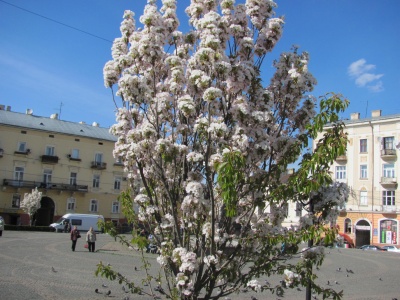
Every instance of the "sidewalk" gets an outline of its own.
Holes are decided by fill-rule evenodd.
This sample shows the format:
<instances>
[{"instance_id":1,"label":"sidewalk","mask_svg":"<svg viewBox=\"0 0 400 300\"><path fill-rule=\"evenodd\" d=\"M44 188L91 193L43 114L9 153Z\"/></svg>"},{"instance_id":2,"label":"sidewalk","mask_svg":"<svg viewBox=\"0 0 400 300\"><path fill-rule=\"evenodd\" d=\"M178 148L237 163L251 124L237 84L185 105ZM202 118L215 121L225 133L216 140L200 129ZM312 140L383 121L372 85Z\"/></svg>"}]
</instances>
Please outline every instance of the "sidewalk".
<instances>
[{"instance_id":1,"label":"sidewalk","mask_svg":"<svg viewBox=\"0 0 400 300\"><path fill-rule=\"evenodd\" d=\"M118 299L142 300L153 299L149 296L125 293L118 283L94 275L97 263L109 264L117 271L148 291L149 287L142 284L146 274L142 267L143 263L140 251L130 250L106 234L99 234L96 244L96 252L93 253L84 248L84 238L79 240L75 252L71 252L71 243L67 234L61 233L23 232L4 231L0 241L0 299L13 300L45 300L66 299L72 300L89 299L105 299L106 292L111 291L109 298ZM337 281L332 287L338 291L344 290L344 300L390 300L394 298L400 299L400 290L398 282L398 270L400 266L400 253L365 251L354 249L332 249L327 251L325 261L317 274L320 285L327 286L328 279L331 284ZM228 296L233 300L250 300L252 296L258 299L276 299L276 295L269 293L258 294L250 292ZM305 289L301 287L301 291L288 289L282 300L286 299L293 300L305 298ZM157 254L144 253L151 263L149 271L155 277L159 271L159 266L156 260ZM276 284L283 278L277 276L267 279L272 284ZM345 268L352 269L355 274L346 274ZM337 272L338 266L343 271Z\"/></svg>"}]
</instances>

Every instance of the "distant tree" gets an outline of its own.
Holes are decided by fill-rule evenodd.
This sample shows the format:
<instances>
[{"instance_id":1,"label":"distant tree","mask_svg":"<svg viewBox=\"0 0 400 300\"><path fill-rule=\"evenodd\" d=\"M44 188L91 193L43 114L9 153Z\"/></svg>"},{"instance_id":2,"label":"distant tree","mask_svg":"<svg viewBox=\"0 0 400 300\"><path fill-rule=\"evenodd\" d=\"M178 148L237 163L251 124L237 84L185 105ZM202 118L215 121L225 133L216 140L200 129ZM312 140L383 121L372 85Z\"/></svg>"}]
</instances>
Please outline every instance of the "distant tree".
<instances>
[{"instance_id":1,"label":"distant tree","mask_svg":"<svg viewBox=\"0 0 400 300\"><path fill-rule=\"evenodd\" d=\"M21 204L21 208L29 215L30 219L30 224L33 225L34 216L37 211L41 206L40 202L42 197L42 192L39 192L37 188L34 188L31 193L25 193L24 196L23 200Z\"/></svg>"},{"instance_id":2,"label":"distant tree","mask_svg":"<svg viewBox=\"0 0 400 300\"><path fill-rule=\"evenodd\" d=\"M105 87L119 86L116 94L123 100L117 111L117 122L110 131L118 137L114 151L115 157L122 157L132 188L120 196L125 216L152 234L160 252L157 258L164 276L150 274L148 260L143 256L147 277L143 280L149 288L122 275L107 265L99 264L96 273L128 285L132 292L155 295L154 283L164 286L161 293L173 299L216 299L239 291L245 287L261 292L267 290L280 295L287 289L303 284L324 297L340 298L341 294L330 288L325 289L316 285L312 267L323 262L323 247L314 245L300 254L304 259L290 260L292 255L300 256L298 244L311 240L320 245L332 243L337 232L328 226L339 206L346 200L348 191L346 186L332 184L328 166L346 150L347 139L338 115L347 107L348 101L333 93L320 98L318 114L316 99L309 94L317 82L308 70L309 55L295 47L274 62L275 72L266 87L261 75L264 59L281 37L283 18L273 18L276 4L268 0L247 0L245 4L236 4L231 0L193 0L186 10L192 30L185 34L179 31L175 0L163 0L159 11L156 0L149 0L139 21L144 27L136 28L133 11L126 11L120 28L122 36L114 41L111 60L104 67ZM303 217L297 230L282 227L288 201L297 201L311 207L308 215ZM134 231L134 238L130 241L118 236L125 244L136 243L142 249L148 241ZM282 283L268 285L258 279L275 275L282 276ZM309 141L316 138L326 124L331 124L313 150L309 148ZM283 181L287 167L299 160L299 169ZM134 203L140 208L138 214L133 209ZM106 230L117 235L106 223ZM284 243L289 251L280 251Z\"/></svg>"}]
</instances>

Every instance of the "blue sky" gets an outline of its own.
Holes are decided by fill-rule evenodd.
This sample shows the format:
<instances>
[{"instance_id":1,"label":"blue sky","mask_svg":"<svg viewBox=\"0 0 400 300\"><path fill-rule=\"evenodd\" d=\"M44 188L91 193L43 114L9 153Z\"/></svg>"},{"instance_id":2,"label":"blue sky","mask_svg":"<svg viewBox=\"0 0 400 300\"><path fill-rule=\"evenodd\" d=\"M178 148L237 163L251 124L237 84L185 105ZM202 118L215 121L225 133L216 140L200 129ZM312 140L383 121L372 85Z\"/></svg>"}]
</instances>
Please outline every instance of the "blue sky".
<instances>
[{"instance_id":1,"label":"blue sky","mask_svg":"<svg viewBox=\"0 0 400 300\"><path fill-rule=\"evenodd\" d=\"M119 27L125 8L134 11L138 19L147 1L143 0L71 0L65 1L43 0L0 0L0 104L12 106L10 110L23 113L30 107L35 115L46 116L61 112L60 119L75 122L83 121L87 123L98 122L103 127L110 127L114 122L114 107L110 90L104 87L102 70L105 63L111 59L111 41L120 36ZM317 79L318 85L312 94L317 97L329 92L341 93L352 102L342 118L350 118L350 113L359 112L362 118L371 116L371 110L381 109L383 115L400 113L400 103L397 89L400 85L400 63L398 57L400 46L399 21L400 1L394 0L300 0L277 1L277 15L285 15L285 25L282 39L264 64L265 84L273 73L272 62L281 52L290 50L293 44L300 46L300 50L309 52L311 59L309 69ZM181 16L186 17L183 12L190 0L177 0ZM181 30L186 31L187 20L181 17Z\"/></svg>"}]
</instances>

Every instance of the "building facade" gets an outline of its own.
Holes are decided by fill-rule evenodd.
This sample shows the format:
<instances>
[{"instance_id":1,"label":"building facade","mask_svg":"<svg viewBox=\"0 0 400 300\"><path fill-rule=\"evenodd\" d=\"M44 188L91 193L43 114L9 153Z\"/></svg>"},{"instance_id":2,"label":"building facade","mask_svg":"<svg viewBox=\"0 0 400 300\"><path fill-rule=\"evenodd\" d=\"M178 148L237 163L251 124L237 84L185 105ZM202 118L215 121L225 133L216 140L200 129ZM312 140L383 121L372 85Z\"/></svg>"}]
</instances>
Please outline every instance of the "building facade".
<instances>
[{"instance_id":1,"label":"building facade","mask_svg":"<svg viewBox=\"0 0 400 300\"><path fill-rule=\"evenodd\" d=\"M47 226L65 214L70 213L100 214L117 224L125 222L118 199L119 194L127 187L126 175L124 175L122 162L114 158L112 153L116 139L107 128L102 128L96 123L89 125L82 122L76 123L59 120L56 114L48 118L35 116L30 109L23 113L12 112L9 106L0 105L0 215L4 217L6 224L29 224L29 217L20 207L25 193L31 193L36 186L42 193L41 207L38 211L35 219L36 225Z\"/></svg>"},{"instance_id":2,"label":"building facade","mask_svg":"<svg viewBox=\"0 0 400 300\"><path fill-rule=\"evenodd\" d=\"M351 119L345 121L346 130L349 140L346 155L340 156L331 167L332 175L335 181L345 182L351 188L352 192L344 208L342 206L337 222L340 232L346 235L352 239L356 247L367 244L386 245L399 245L400 204L396 204L396 192L398 188L397 175L400 171L398 159L400 135L400 115L382 116L380 110L375 110L370 118L360 119L360 113L351 114Z\"/></svg>"}]
</instances>

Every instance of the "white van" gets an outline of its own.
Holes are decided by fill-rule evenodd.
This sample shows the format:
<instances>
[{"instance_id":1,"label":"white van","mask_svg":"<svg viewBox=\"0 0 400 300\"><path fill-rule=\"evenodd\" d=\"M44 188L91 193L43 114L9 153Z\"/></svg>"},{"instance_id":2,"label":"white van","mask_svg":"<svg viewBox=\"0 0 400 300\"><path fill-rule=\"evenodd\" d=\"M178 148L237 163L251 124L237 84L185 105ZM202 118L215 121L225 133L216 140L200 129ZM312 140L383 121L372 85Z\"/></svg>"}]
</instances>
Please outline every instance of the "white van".
<instances>
[{"instance_id":1,"label":"white van","mask_svg":"<svg viewBox=\"0 0 400 300\"><path fill-rule=\"evenodd\" d=\"M98 227L98 221L101 220L104 222L104 218L102 215L84 214L66 214L54 223L49 225L50 227L54 227L56 232L63 232L65 227L66 222L67 223L71 224L71 228L72 228L77 225L77 229L81 231L88 231L92 226L94 230L95 231L100 232L100 229Z\"/></svg>"}]
</instances>

